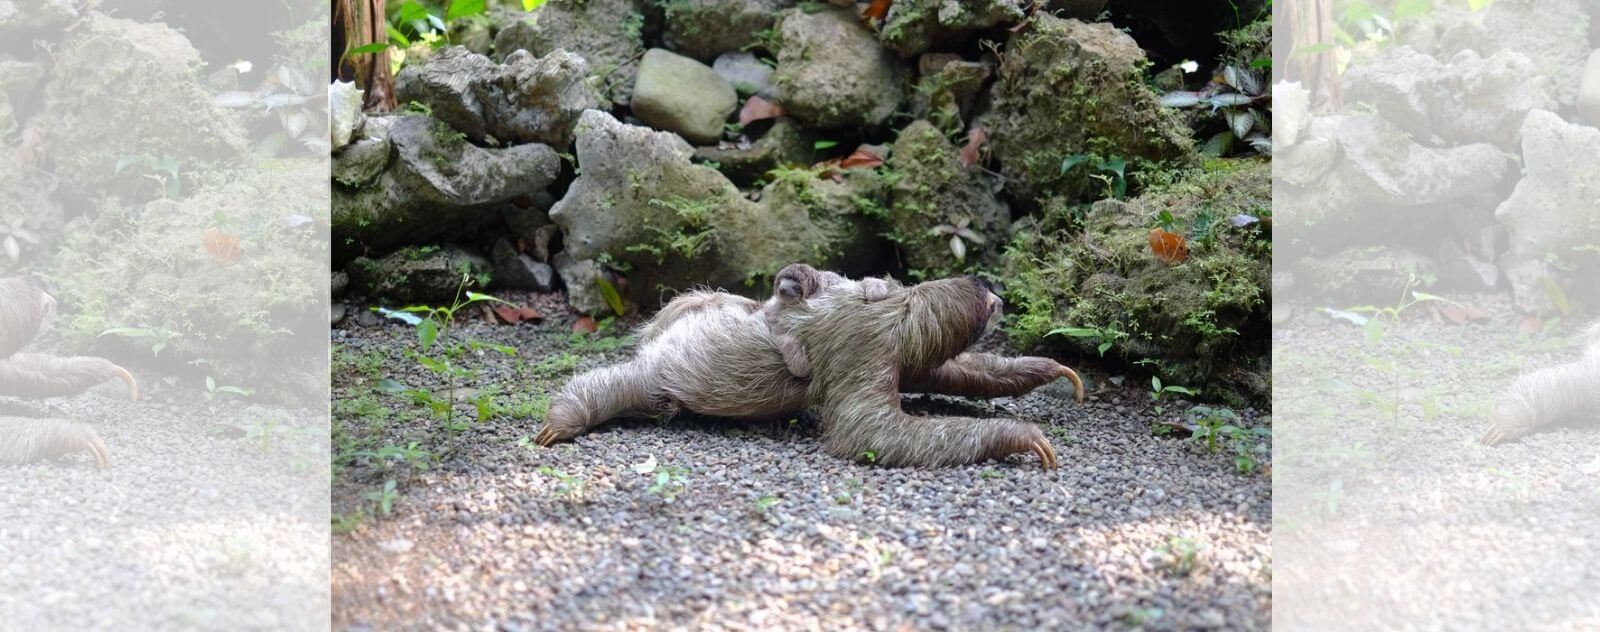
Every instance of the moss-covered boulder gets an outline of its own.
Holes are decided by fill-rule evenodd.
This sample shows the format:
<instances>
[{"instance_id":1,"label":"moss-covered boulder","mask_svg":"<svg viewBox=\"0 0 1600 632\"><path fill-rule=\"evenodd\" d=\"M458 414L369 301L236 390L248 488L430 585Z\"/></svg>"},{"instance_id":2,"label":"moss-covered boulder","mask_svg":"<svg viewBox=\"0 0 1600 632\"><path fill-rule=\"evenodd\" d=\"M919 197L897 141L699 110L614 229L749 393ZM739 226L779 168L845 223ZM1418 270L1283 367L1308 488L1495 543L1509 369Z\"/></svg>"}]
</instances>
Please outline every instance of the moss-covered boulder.
<instances>
[{"instance_id":1,"label":"moss-covered boulder","mask_svg":"<svg viewBox=\"0 0 1600 632\"><path fill-rule=\"evenodd\" d=\"M900 106L905 93L908 73L901 60L883 48L852 10L840 8L797 9L785 10L776 29L780 40L774 79L781 103L789 115L809 127L830 128L874 127L882 125Z\"/></svg>"},{"instance_id":2,"label":"moss-covered boulder","mask_svg":"<svg viewBox=\"0 0 1600 632\"><path fill-rule=\"evenodd\" d=\"M413 246L396 251L378 259L358 257L346 266L353 292L373 299L409 304L445 304L451 301L462 288L482 290L490 286L493 266L483 255L455 246Z\"/></svg>"},{"instance_id":3,"label":"moss-covered boulder","mask_svg":"<svg viewBox=\"0 0 1600 632\"><path fill-rule=\"evenodd\" d=\"M56 174L76 188L127 194L134 199L149 200L161 187L151 176L170 178L212 165L224 165L241 158L246 146L245 132L234 113L214 103L215 95L201 85L202 57L185 36L163 24L134 22L95 12L71 32L52 52L54 80L45 87L43 109L36 126L42 134L41 143L53 161Z\"/></svg>"},{"instance_id":4,"label":"moss-covered boulder","mask_svg":"<svg viewBox=\"0 0 1600 632\"><path fill-rule=\"evenodd\" d=\"M326 327L329 286L327 233L318 227L327 220L326 160L271 161L242 170L196 174L196 188L183 201L157 200L138 209L102 208L89 226L66 235L55 277L65 309L57 328L68 341L66 346L178 371L199 368L218 382L245 385L264 395L281 388L293 390L301 399L315 395L319 377L325 388L326 374L285 375L279 369L290 366L317 367L327 356L327 340L305 334Z\"/></svg>"},{"instance_id":5,"label":"moss-covered boulder","mask_svg":"<svg viewBox=\"0 0 1600 632\"><path fill-rule=\"evenodd\" d=\"M558 49L578 53L587 63L590 75L598 83L596 87L603 99L625 106L629 103L638 65L630 61L643 50L647 0L551 0L529 13L510 11L509 18L494 35L494 55L503 61L517 50L526 50L540 58Z\"/></svg>"},{"instance_id":6,"label":"moss-covered boulder","mask_svg":"<svg viewBox=\"0 0 1600 632\"><path fill-rule=\"evenodd\" d=\"M755 42L758 33L771 28L779 11L795 4L792 0L657 0L664 16L662 37L666 47L686 55L709 62L721 54L741 50Z\"/></svg>"},{"instance_id":7,"label":"moss-covered boulder","mask_svg":"<svg viewBox=\"0 0 1600 632\"><path fill-rule=\"evenodd\" d=\"M803 260L830 267L840 262L861 231L853 222L861 215L849 190L827 195L828 185L803 189L801 204L788 203L774 185L759 204L746 198L728 179L714 169L691 162L693 149L676 135L621 123L605 112L594 110L580 118L576 155L581 173L549 215L565 231L566 254L574 261L596 260L628 276L624 296L644 307L659 305L664 289L682 289L704 285L761 294L760 284L785 264Z\"/></svg>"},{"instance_id":8,"label":"moss-covered boulder","mask_svg":"<svg viewBox=\"0 0 1600 632\"><path fill-rule=\"evenodd\" d=\"M992 67L986 62L965 61L954 55L929 53L919 59L919 77L912 94L910 111L913 116L931 121L942 131L957 133L966 130L966 122L973 113L983 89L992 74Z\"/></svg>"},{"instance_id":9,"label":"moss-covered boulder","mask_svg":"<svg viewBox=\"0 0 1600 632\"><path fill-rule=\"evenodd\" d=\"M1080 206L1052 200L1036 224L1017 232L1003 257L1010 332L1020 344L1070 347L1093 356L1108 342L1104 355L1131 362L1149 360L1163 382L1201 388L1204 397L1239 403L1266 401L1268 396L1271 242L1264 218L1271 206L1271 165L1264 160L1218 162L1181 180L1126 202L1109 200L1097 203L1079 220ZM1188 258L1169 264L1151 246L1151 231L1159 227L1187 240Z\"/></svg>"},{"instance_id":10,"label":"moss-covered boulder","mask_svg":"<svg viewBox=\"0 0 1600 632\"><path fill-rule=\"evenodd\" d=\"M1017 21L1025 16L1029 2L1025 0L971 0L960 2L951 2L947 0L899 0L891 4L878 36L885 45L905 57L917 55L931 49L948 49L952 46L959 46L968 34L977 30Z\"/></svg>"},{"instance_id":11,"label":"moss-covered boulder","mask_svg":"<svg viewBox=\"0 0 1600 632\"><path fill-rule=\"evenodd\" d=\"M914 277L939 278L970 270L981 263L991 263L1000 246L1005 243L1010 224L1009 209L993 195L989 181L981 176L981 171L967 166L961 161L958 148L930 122L918 120L901 131L891 153L890 164L893 175L892 200L888 223L888 237L898 245L904 262Z\"/></svg>"},{"instance_id":12,"label":"moss-covered boulder","mask_svg":"<svg viewBox=\"0 0 1600 632\"><path fill-rule=\"evenodd\" d=\"M1001 163L1010 194L1021 201L1061 194L1070 198L1103 197L1104 187L1096 166L1121 159L1126 166L1125 177L1138 184L1146 172L1192 164L1195 159L1189 130L1173 109L1161 107L1156 94L1144 83L1145 55L1131 36L1106 23L1090 23L1038 14L1030 27L1010 36L992 93L993 109L986 123L994 154Z\"/></svg>"},{"instance_id":13,"label":"moss-covered boulder","mask_svg":"<svg viewBox=\"0 0 1600 632\"><path fill-rule=\"evenodd\" d=\"M373 136L353 144L334 156L335 174L361 173L345 161L379 159L353 151L385 135L394 149L387 150L380 144L364 151L392 151L385 170L371 182L335 180L332 198L332 227L335 264L366 252L389 252L401 246L432 243L496 217L509 201L541 191L553 181L560 170L560 158L549 146L533 143L502 148L484 148L471 144L464 134L431 117L414 114L370 119L364 129Z\"/></svg>"}]
</instances>

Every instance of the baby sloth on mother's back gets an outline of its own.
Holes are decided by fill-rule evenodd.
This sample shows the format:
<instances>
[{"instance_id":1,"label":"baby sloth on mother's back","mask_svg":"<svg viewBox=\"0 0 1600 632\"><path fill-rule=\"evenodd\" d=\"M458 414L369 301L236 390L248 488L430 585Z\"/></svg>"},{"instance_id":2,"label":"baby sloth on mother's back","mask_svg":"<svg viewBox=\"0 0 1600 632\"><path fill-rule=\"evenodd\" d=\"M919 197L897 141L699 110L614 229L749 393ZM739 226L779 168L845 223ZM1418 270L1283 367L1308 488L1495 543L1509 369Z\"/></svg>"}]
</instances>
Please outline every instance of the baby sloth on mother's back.
<instances>
[{"instance_id":1,"label":"baby sloth on mother's back","mask_svg":"<svg viewBox=\"0 0 1600 632\"><path fill-rule=\"evenodd\" d=\"M801 264L787 266L774 280L775 296L764 304L723 292L690 292L673 300L642 330L640 351L633 361L576 375L556 398L537 441L543 445L573 438L608 420L624 414L670 414L682 409L702 414L743 419L774 419L810 410L820 416L829 453L854 460L868 454L884 465L953 465L1030 452L1039 456L1045 468L1057 465L1053 450L1038 426L1014 420L909 415L900 409L900 392L926 392L978 397L1017 396L1063 376L1073 380L1082 399L1082 383L1071 369L1045 357L1008 358L964 351L997 322L1002 304L983 281L972 277L938 280L907 287L886 279L853 280Z\"/></svg>"}]
</instances>

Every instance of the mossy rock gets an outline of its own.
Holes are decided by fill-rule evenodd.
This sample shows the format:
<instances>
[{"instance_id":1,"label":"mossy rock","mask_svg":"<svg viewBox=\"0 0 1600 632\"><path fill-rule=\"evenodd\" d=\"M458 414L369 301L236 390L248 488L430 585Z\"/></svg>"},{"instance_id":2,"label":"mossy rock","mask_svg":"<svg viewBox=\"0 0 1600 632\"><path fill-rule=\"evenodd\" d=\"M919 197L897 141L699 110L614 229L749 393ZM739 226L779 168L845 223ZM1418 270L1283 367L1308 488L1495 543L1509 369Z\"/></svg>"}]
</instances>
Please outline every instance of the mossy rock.
<instances>
[{"instance_id":1,"label":"mossy rock","mask_svg":"<svg viewBox=\"0 0 1600 632\"><path fill-rule=\"evenodd\" d=\"M991 194L990 184L977 169L968 167L961 162L958 148L930 122L918 120L902 130L891 154L892 201L888 221L888 237L898 245L904 261L915 278L938 278L972 270L982 263L990 263L1006 239L1010 224L1009 209ZM960 246L952 244L953 240L960 240Z\"/></svg>"},{"instance_id":2,"label":"mossy rock","mask_svg":"<svg viewBox=\"0 0 1600 632\"><path fill-rule=\"evenodd\" d=\"M490 285L493 266L483 255L454 246L416 246L404 248L376 260L360 256L349 263L347 269L352 287L359 293L370 298L407 304L447 304L464 289L484 290Z\"/></svg>"},{"instance_id":3,"label":"mossy rock","mask_svg":"<svg viewBox=\"0 0 1600 632\"><path fill-rule=\"evenodd\" d=\"M1105 188L1093 166L1119 157L1127 164L1126 177L1136 190L1150 175L1195 164L1196 159L1189 129L1173 109L1161 106L1157 96L1145 82L1146 57L1132 37L1106 23L1089 23L1039 14L1030 27L1010 36L992 91L993 109L986 123L995 157L1000 161L1013 200L1026 200L1058 195L1078 200L1103 197Z\"/></svg>"},{"instance_id":4,"label":"mossy rock","mask_svg":"<svg viewBox=\"0 0 1600 632\"><path fill-rule=\"evenodd\" d=\"M532 12L524 13L512 10L507 13L510 17L494 35L494 57L504 60L517 50L526 50L539 58L557 50L565 50L582 56L602 98L622 106L629 105L637 68L632 59L644 50L644 33L646 26L647 0L550 0Z\"/></svg>"},{"instance_id":5,"label":"mossy rock","mask_svg":"<svg viewBox=\"0 0 1600 632\"><path fill-rule=\"evenodd\" d=\"M1103 354L1130 362L1149 361L1165 383L1201 388L1205 397L1237 404L1265 402L1269 396L1271 238L1268 223L1271 201L1271 165L1265 160L1216 161L1176 182L1129 201L1104 200L1087 209L1054 197L1035 225L1017 232L1003 257L1010 332L1019 344L1073 347L1084 354L1099 354L1102 343L1112 343ZM1188 258L1173 266L1155 255L1150 244L1150 231L1162 223L1188 241ZM1101 333L1076 336L1047 334L1065 327Z\"/></svg>"}]
</instances>

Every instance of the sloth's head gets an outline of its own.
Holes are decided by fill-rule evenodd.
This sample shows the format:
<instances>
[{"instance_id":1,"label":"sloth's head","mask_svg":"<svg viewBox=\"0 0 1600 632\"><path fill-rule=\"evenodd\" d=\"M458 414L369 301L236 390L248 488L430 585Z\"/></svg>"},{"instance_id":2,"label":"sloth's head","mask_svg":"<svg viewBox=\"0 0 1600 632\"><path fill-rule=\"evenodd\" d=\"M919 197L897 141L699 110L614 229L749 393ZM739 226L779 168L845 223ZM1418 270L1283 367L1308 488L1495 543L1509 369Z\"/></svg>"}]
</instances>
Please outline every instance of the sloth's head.
<instances>
[{"instance_id":1,"label":"sloth's head","mask_svg":"<svg viewBox=\"0 0 1600 632\"><path fill-rule=\"evenodd\" d=\"M901 366L929 369L960 353L998 324L1003 312L1003 303L987 281L970 276L930 281L907 287L888 279L854 280L802 264L793 264L781 270L774 281L774 300L778 303L781 317L815 359L819 350L812 346L826 345L849 354L851 344L867 346L888 343L899 353Z\"/></svg>"}]
</instances>

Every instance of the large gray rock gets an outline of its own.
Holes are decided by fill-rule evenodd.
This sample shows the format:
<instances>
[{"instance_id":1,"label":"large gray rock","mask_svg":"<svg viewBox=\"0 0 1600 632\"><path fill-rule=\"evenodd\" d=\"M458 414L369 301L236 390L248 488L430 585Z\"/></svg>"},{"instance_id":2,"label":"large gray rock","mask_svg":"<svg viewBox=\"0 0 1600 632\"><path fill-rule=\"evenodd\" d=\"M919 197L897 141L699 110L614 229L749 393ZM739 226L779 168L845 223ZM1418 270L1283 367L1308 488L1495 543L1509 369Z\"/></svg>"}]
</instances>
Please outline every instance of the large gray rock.
<instances>
[{"instance_id":1,"label":"large gray rock","mask_svg":"<svg viewBox=\"0 0 1600 632\"><path fill-rule=\"evenodd\" d=\"M730 181L715 170L689 161L694 150L676 135L621 123L605 112L589 111L580 119L576 154L581 173L549 215L565 232L565 254L575 261L600 260L629 276L624 295L642 306L659 304L662 288L682 289L700 285L760 293L760 285L784 265L797 261L815 261L825 266L843 261L851 253L847 247L861 233L857 208L770 203L765 192L762 205L746 199ZM819 196L801 196L810 202Z\"/></svg>"},{"instance_id":2,"label":"large gray rock","mask_svg":"<svg viewBox=\"0 0 1600 632\"><path fill-rule=\"evenodd\" d=\"M559 49L537 59L524 50L507 55L502 65L458 45L438 51L421 64L404 68L396 79L398 97L403 101L415 101L428 105L433 116L460 131L476 143L484 143L489 136L504 144L538 142L565 148L571 141L571 130L583 110L599 106L599 98L587 82L588 65L576 54Z\"/></svg>"},{"instance_id":3,"label":"large gray rock","mask_svg":"<svg viewBox=\"0 0 1600 632\"><path fill-rule=\"evenodd\" d=\"M778 64L774 77L780 101L787 113L806 126L824 128L873 127L884 124L899 106L904 96L908 73L896 57L881 47L859 18L849 9L827 8L811 11L792 9L782 14L778 28L781 44L777 54Z\"/></svg>"},{"instance_id":4,"label":"large gray rock","mask_svg":"<svg viewBox=\"0 0 1600 632\"><path fill-rule=\"evenodd\" d=\"M1088 168L1061 170L1064 158L1084 155L1089 166L1116 156L1128 162L1128 175L1137 173L1138 165L1163 162L1183 165L1196 160L1189 129L1171 108L1163 108L1144 80L1145 55L1133 38L1107 23L1090 24L1038 14L1030 28L1011 35L992 92L993 110L986 120L994 155L999 159L1012 199L1035 199L1055 193L1085 198L1102 193L1104 185Z\"/></svg>"},{"instance_id":5,"label":"large gray rock","mask_svg":"<svg viewBox=\"0 0 1600 632\"><path fill-rule=\"evenodd\" d=\"M721 138L727 118L738 106L738 99L732 86L709 67L695 60L661 49L650 49L642 58L633 94L632 111L641 120L657 128L675 132L691 142L699 144L713 143Z\"/></svg>"},{"instance_id":6,"label":"large gray rock","mask_svg":"<svg viewBox=\"0 0 1600 632\"><path fill-rule=\"evenodd\" d=\"M1530 58L1538 75L1550 77L1552 94L1561 105L1573 104L1578 90L1584 62L1591 49L1589 42L1589 14L1578 0L1539 0L1531 2L1495 2L1479 13L1456 22L1440 36L1438 54L1441 59L1447 59L1464 50L1473 50L1486 57L1503 50L1515 51Z\"/></svg>"},{"instance_id":7,"label":"large gray rock","mask_svg":"<svg viewBox=\"0 0 1600 632\"><path fill-rule=\"evenodd\" d=\"M562 282L565 287L569 305L581 313L596 315L611 313L612 309L606 301L600 289L601 279L617 288L619 279L609 273L597 262L587 259L575 259L564 251L555 257L555 266ZM635 306L625 304L625 311L637 311Z\"/></svg>"},{"instance_id":8,"label":"large gray rock","mask_svg":"<svg viewBox=\"0 0 1600 632\"><path fill-rule=\"evenodd\" d=\"M479 254L454 246L438 247L413 247L400 250L376 260L360 256L349 263L347 270L352 288L367 297L403 303L443 303L453 299L465 282L470 284L466 288L486 289L493 278L491 262Z\"/></svg>"},{"instance_id":9,"label":"large gray rock","mask_svg":"<svg viewBox=\"0 0 1600 632\"><path fill-rule=\"evenodd\" d=\"M959 46L967 35L973 31L1022 19L1029 4L1028 0L968 0L959 2L948 0L898 0L891 5L879 34L883 44L908 58L934 48Z\"/></svg>"},{"instance_id":10,"label":"large gray rock","mask_svg":"<svg viewBox=\"0 0 1600 632\"><path fill-rule=\"evenodd\" d=\"M1522 153L1526 175L1517 185L1511 196L1496 209L1495 215L1510 231L1511 252L1521 261L1543 261L1584 262L1591 266L1598 261L1591 249L1600 242L1600 129L1565 122L1555 113L1539 110L1530 113L1522 127Z\"/></svg>"},{"instance_id":11,"label":"large gray rock","mask_svg":"<svg viewBox=\"0 0 1600 632\"><path fill-rule=\"evenodd\" d=\"M961 162L958 148L932 123L919 120L901 130L891 155L890 166L899 177L893 187L889 229L890 239L897 243L908 268L922 272L928 278L939 278L971 269L980 263L992 263L993 256L1005 244L1010 223L1008 208L994 197L988 181L980 177L977 169L968 167ZM952 246L952 237L962 240L960 247Z\"/></svg>"},{"instance_id":12,"label":"large gray rock","mask_svg":"<svg viewBox=\"0 0 1600 632\"><path fill-rule=\"evenodd\" d=\"M372 184L354 187L336 183L333 190L332 227L336 261L342 261L366 249L384 252L409 244L430 243L493 217L508 200L543 190L557 177L561 158L548 146L534 143L497 149L480 148L470 143L464 135L432 117L414 115L370 119L369 124L386 124L395 150L388 167Z\"/></svg>"},{"instance_id":13,"label":"large gray rock","mask_svg":"<svg viewBox=\"0 0 1600 632\"><path fill-rule=\"evenodd\" d=\"M117 167L126 157L169 158L185 168L200 164L224 162L242 157L246 147L246 135L234 112L215 104L213 95L200 84L198 71L204 64L199 53L182 34L160 23L142 23L92 12L52 48L52 76L71 78L49 82L44 89L44 106L34 125L42 134L40 147L53 148L54 173L72 186L104 193L124 193L135 199L150 199L152 170Z\"/></svg>"},{"instance_id":14,"label":"large gray rock","mask_svg":"<svg viewBox=\"0 0 1600 632\"><path fill-rule=\"evenodd\" d=\"M494 282L497 287L511 289L545 292L553 290L555 286L555 270L548 264L536 261L531 257L518 251L508 239L497 239L491 254L494 266Z\"/></svg>"},{"instance_id":15,"label":"large gray rock","mask_svg":"<svg viewBox=\"0 0 1600 632\"><path fill-rule=\"evenodd\" d=\"M1523 119L1530 110L1554 108L1556 103L1549 90L1549 78L1538 73L1533 60L1518 52L1502 49L1486 59L1473 50L1461 51L1444 64L1407 46L1386 49L1371 59L1352 65L1341 79L1346 99L1372 104L1384 117L1404 130L1424 139L1433 135L1455 143L1487 141L1506 147L1514 144Z\"/></svg>"},{"instance_id":16,"label":"large gray rock","mask_svg":"<svg viewBox=\"0 0 1600 632\"><path fill-rule=\"evenodd\" d=\"M758 32L771 28L778 11L795 4L793 0L664 0L660 2L664 15L663 41L667 48L704 61L709 61L723 53L739 51L753 43Z\"/></svg>"},{"instance_id":17,"label":"large gray rock","mask_svg":"<svg viewBox=\"0 0 1600 632\"><path fill-rule=\"evenodd\" d=\"M526 50L536 56L544 56L556 50L567 50L578 54L587 62L589 75L597 81L600 98L625 107L629 102L637 68L633 60L643 49L643 33L647 0L587 0L582 2L547 2L530 13L511 12L512 18L495 34L494 49L497 58L507 59L517 50Z\"/></svg>"},{"instance_id":18,"label":"large gray rock","mask_svg":"<svg viewBox=\"0 0 1600 632\"><path fill-rule=\"evenodd\" d=\"M334 81L329 85L330 131L331 148L336 151L358 138L365 123L365 116L362 111L363 93L353 82Z\"/></svg>"}]
</instances>

